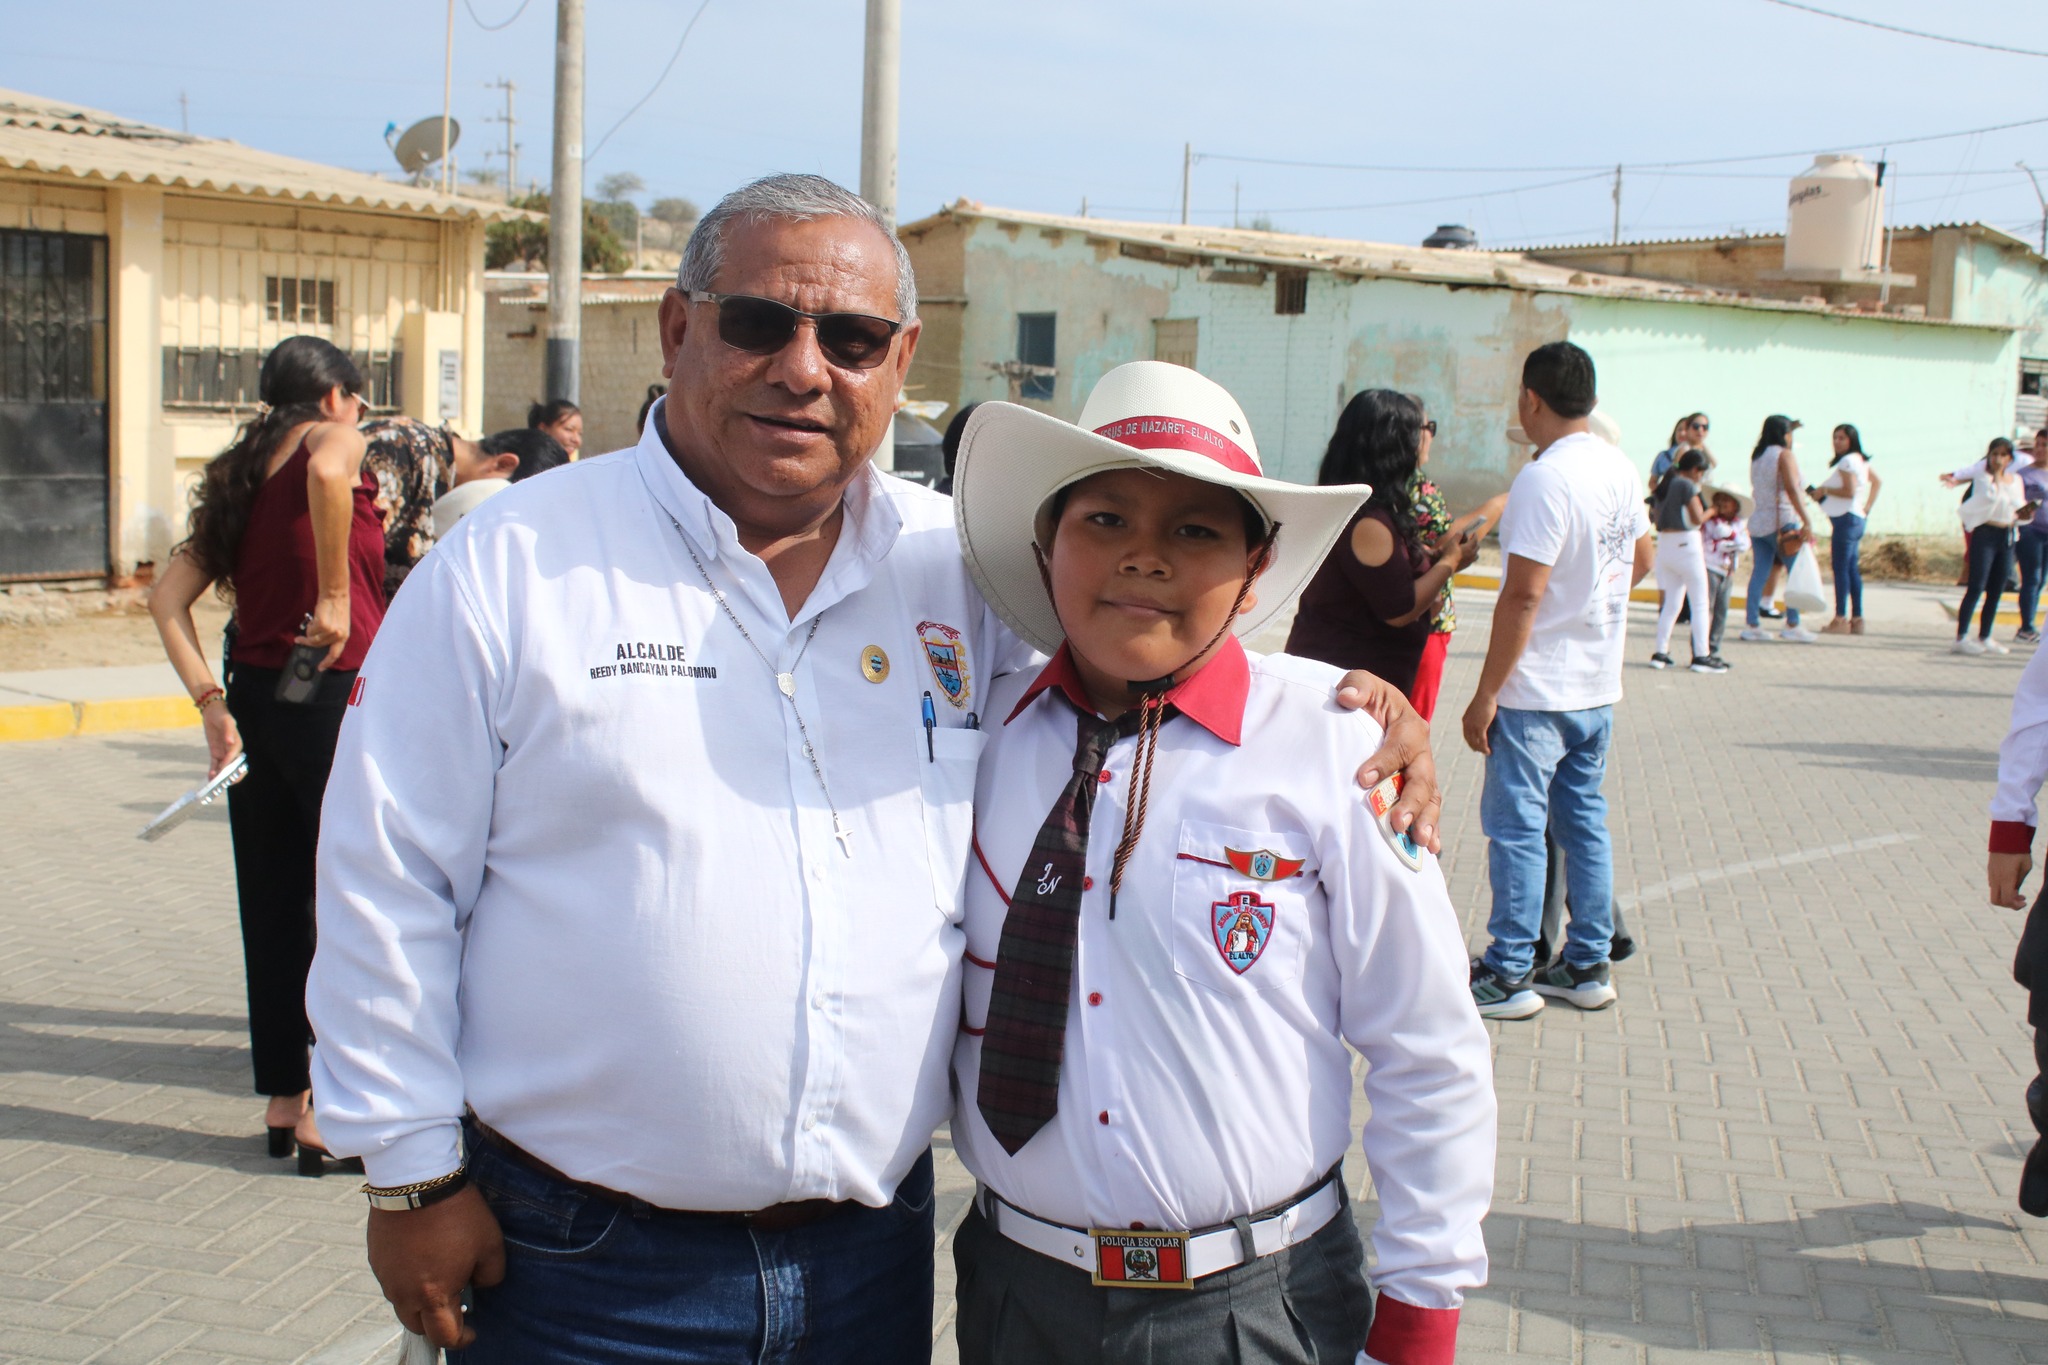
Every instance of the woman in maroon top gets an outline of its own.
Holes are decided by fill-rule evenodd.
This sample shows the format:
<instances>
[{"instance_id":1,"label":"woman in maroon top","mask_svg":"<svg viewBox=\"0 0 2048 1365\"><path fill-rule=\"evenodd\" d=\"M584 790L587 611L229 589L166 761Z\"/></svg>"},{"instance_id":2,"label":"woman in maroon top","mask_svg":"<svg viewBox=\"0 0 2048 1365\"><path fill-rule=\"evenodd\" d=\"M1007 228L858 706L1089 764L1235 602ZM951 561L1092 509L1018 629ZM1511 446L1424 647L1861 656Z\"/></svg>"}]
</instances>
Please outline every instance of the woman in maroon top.
<instances>
[{"instance_id":1,"label":"woman in maroon top","mask_svg":"<svg viewBox=\"0 0 2048 1365\"><path fill-rule=\"evenodd\" d=\"M314 859L321 799L342 717L359 665L384 614L384 538L374 478L362 469L366 442L356 427L366 411L360 373L345 354L323 339L302 336L286 339L265 358L259 384L265 407L207 467L194 494L188 538L174 550L151 596L151 610L169 657L202 714L213 775L245 752L249 771L228 793L246 967L255 1090L269 1097L266 1122L273 1157L298 1152L301 1174L322 1174L324 1152L309 1107L309 1028L302 1000L314 944ZM190 615L193 602L214 584L236 605L226 691L216 684ZM302 645L317 655L317 672L308 688L289 688L288 661Z\"/></svg>"},{"instance_id":2,"label":"woman in maroon top","mask_svg":"<svg viewBox=\"0 0 2048 1365\"><path fill-rule=\"evenodd\" d=\"M1364 669L1401 688L1425 720L1432 716L1442 671L1431 671L1426 687L1416 686L1425 651L1430 647L1439 595L1452 576L1477 556L1478 536L1449 534L1440 538L1434 553L1424 549L1413 494L1414 476L1436 432L1417 399L1391 390L1365 390L1353 398L1340 417L1319 472L1318 484L1368 483L1373 493L1302 593L1286 652L1324 661L1345 669Z\"/></svg>"}]
</instances>

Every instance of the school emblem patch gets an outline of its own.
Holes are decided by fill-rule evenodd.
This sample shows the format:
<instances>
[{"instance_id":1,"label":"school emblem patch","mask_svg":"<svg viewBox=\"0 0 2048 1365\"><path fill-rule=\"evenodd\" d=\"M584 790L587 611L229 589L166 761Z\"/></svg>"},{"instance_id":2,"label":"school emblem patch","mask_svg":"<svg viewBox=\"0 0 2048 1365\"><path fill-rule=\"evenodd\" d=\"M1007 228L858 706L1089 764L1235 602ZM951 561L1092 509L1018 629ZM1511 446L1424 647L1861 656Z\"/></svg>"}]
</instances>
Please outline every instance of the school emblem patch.
<instances>
[{"instance_id":1,"label":"school emblem patch","mask_svg":"<svg viewBox=\"0 0 2048 1365\"><path fill-rule=\"evenodd\" d=\"M1225 852L1229 865L1241 875L1263 882L1281 881L1296 875L1302 867L1304 860L1284 859L1269 850L1263 849L1248 852L1226 847Z\"/></svg>"},{"instance_id":2,"label":"school emblem patch","mask_svg":"<svg viewBox=\"0 0 2048 1365\"><path fill-rule=\"evenodd\" d=\"M1263 901L1255 891L1237 891L1211 906L1212 933L1215 943L1224 960L1234 973L1242 975L1259 959L1269 942L1274 923L1275 906Z\"/></svg>"},{"instance_id":3,"label":"school emblem patch","mask_svg":"<svg viewBox=\"0 0 2048 1365\"><path fill-rule=\"evenodd\" d=\"M971 676L967 648L959 630L940 623L924 621L917 626L918 637L939 689L949 703L956 708L965 709L971 696Z\"/></svg>"}]
</instances>

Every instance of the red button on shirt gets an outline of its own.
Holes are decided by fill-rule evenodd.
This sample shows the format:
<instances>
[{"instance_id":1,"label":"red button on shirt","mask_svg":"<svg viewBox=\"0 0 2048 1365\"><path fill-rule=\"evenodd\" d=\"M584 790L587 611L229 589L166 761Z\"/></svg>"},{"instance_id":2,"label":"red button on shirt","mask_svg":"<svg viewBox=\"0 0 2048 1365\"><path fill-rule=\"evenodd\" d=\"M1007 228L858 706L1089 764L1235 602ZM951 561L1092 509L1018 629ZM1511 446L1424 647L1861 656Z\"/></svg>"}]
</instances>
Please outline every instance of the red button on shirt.
<instances>
[{"instance_id":1,"label":"red button on shirt","mask_svg":"<svg viewBox=\"0 0 2048 1365\"><path fill-rule=\"evenodd\" d=\"M1101 784L1108 784L1112 779L1112 774L1110 770L1105 769L1099 772L1098 781Z\"/></svg>"},{"instance_id":2,"label":"red button on shirt","mask_svg":"<svg viewBox=\"0 0 2048 1365\"><path fill-rule=\"evenodd\" d=\"M1099 1123L1106 1126L1110 1121L1109 1115L1107 1111L1102 1111L1098 1116Z\"/></svg>"},{"instance_id":3,"label":"red button on shirt","mask_svg":"<svg viewBox=\"0 0 2048 1365\"><path fill-rule=\"evenodd\" d=\"M1084 890L1091 890L1094 884L1091 876L1084 876L1083 884Z\"/></svg>"},{"instance_id":4,"label":"red button on shirt","mask_svg":"<svg viewBox=\"0 0 2048 1365\"><path fill-rule=\"evenodd\" d=\"M1092 1006L1099 1006L1102 1002L1103 996L1098 992L1091 992L1088 997L1088 1003Z\"/></svg>"}]
</instances>

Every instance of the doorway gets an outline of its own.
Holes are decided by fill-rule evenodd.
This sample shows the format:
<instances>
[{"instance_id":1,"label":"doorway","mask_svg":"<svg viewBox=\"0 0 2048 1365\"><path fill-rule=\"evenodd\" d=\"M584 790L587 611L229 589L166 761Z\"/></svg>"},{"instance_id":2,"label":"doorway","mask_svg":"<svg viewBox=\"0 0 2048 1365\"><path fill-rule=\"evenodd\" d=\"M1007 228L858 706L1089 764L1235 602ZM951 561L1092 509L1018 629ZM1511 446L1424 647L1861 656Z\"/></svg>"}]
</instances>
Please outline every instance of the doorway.
<instances>
[{"instance_id":1,"label":"doorway","mask_svg":"<svg viewBox=\"0 0 2048 1365\"><path fill-rule=\"evenodd\" d=\"M0 580L98 576L109 569L109 471L107 411L107 241L102 236L0 229Z\"/></svg>"}]
</instances>

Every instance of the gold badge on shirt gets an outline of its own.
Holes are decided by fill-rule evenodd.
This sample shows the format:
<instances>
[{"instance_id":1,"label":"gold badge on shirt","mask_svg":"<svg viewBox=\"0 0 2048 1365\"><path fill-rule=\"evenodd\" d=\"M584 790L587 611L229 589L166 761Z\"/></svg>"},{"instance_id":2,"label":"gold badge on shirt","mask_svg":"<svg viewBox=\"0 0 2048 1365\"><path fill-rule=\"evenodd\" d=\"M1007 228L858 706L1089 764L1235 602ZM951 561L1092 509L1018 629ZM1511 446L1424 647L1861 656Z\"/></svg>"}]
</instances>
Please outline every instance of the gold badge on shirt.
<instances>
[{"instance_id":1,"label":"gold badge on shirt","mask_svg":"<svg viewBox=\"0 0 2048 1365\"><path fill-rule=\"evenodd\" d=\"M887 654L879 645L870 645L863 648L860 655L860 666L863 677L869 682L878 684L886 680L890 673L890 662Z\"/></svg>"}]
</instances>

